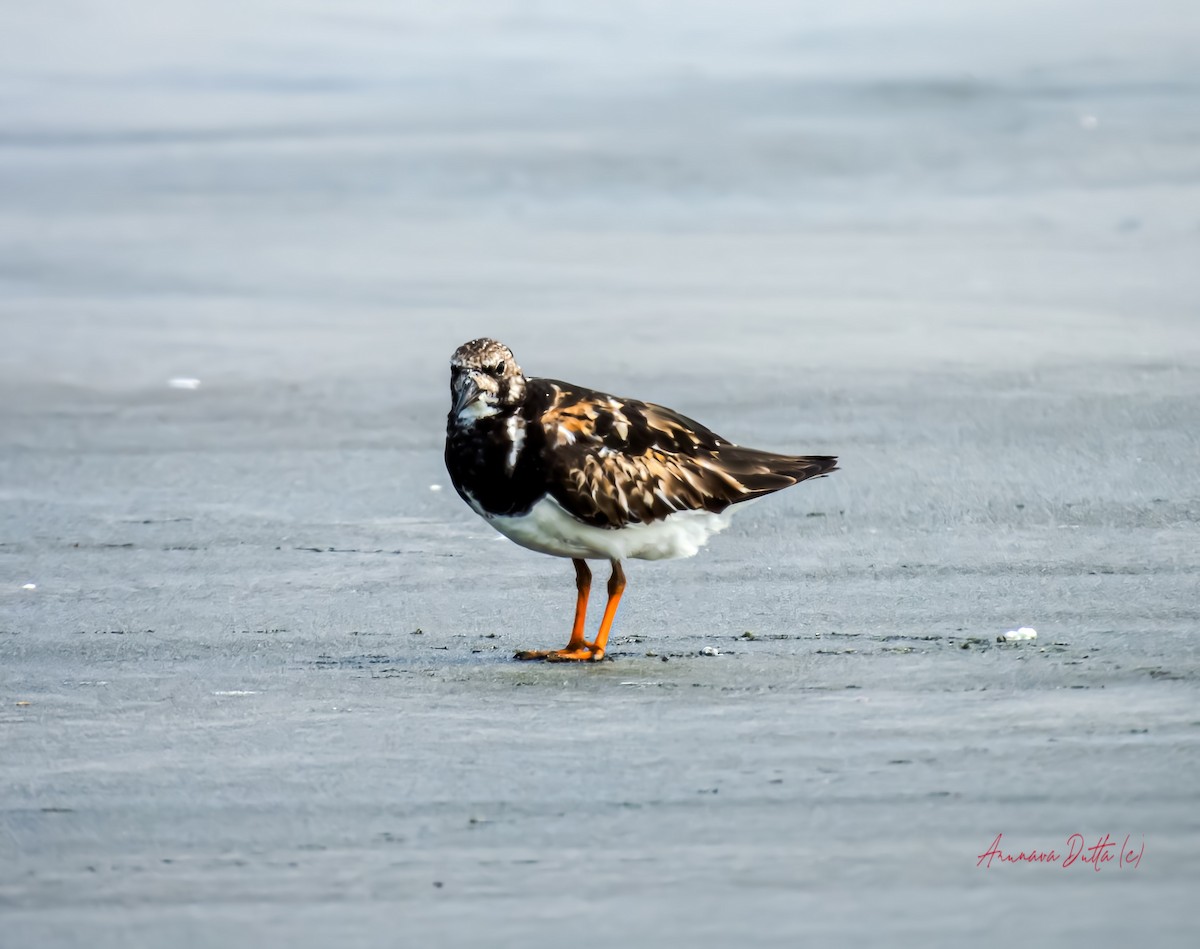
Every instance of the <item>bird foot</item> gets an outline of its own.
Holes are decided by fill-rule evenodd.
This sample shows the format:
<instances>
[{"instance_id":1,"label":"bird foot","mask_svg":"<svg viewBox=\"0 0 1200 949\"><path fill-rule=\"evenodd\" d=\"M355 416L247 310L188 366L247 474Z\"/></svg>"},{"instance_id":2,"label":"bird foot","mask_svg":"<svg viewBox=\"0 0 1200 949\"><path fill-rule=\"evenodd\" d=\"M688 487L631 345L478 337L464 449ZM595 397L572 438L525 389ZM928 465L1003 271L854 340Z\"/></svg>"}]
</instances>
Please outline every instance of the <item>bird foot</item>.
<instances>
[{"instance_id":1,"label":"bird foot","mask_svg":"<svg viewBox=\"0 0 1200 949\"><path fill-rule=\"evenodd\" d=\"M601 661L605 655L604 650L598 648L592 643L585 643L578 647L571 647L555 650L524 650L514 653L514 659L525 661L538 660L550 662L574 662Z\"/></svg>"}]
</instances>

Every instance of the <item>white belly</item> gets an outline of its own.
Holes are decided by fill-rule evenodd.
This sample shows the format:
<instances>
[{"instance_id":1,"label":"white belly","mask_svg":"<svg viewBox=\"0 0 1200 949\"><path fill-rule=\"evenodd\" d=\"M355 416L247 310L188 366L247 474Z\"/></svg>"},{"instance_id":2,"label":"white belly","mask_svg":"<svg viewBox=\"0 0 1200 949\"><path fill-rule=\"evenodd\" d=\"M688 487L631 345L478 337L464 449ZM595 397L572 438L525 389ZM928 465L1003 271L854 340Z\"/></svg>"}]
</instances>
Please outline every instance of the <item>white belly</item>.
<instances>
[{"instance_id":1,"label":"white belly","mask_svg":"<svg viewBox=\"0 0 1200 949\"><path fill-rule=\"evenodd\" d=\"M532 550L557 556L586 559L644 559L651 560L680 558L694 556L710 537L729 525L732 507L719 514L703 511L681 511L649 524L634 524L618 529L607 529L584 524L570 515L550 496L535 504L528 514L522 516L482 515L494 528L516 543Z\"/></svg>"}]
</instances>

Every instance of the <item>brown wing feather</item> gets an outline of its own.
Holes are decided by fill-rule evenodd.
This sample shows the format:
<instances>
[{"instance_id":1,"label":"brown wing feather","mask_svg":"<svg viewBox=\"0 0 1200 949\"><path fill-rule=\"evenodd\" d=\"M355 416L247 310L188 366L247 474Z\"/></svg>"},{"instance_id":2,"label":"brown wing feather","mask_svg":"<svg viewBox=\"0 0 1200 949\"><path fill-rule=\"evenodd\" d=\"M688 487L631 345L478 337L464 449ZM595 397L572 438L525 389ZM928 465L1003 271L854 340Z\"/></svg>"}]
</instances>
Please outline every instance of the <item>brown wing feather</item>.
<instances>
[{"instance_id":1,"label":"brown wing feather","mask_svg":"<svg viewBox=\"0 0 1200 949\"><path fill-rule=\"evenodd\" d=\"M828 456L787 456L733 445L704 426L668 408L654 404L615 397L550 380L531 380L545 395L538 419L544 437L543 458L550 477L551 493L568 512L591 525L616 528L631 523L648 523L685 509L719 512L732 505L835 470L836 459Z\"/></svg>"}]
</instances>

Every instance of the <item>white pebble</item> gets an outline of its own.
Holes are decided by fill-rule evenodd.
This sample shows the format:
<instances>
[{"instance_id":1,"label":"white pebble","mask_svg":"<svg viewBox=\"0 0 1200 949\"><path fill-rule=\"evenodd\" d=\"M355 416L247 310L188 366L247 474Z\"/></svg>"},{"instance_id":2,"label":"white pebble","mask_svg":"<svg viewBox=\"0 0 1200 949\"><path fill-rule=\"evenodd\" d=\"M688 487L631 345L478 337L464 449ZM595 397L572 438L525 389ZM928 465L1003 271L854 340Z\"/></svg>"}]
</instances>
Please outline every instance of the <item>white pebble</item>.
<instances>
[{"instance_id":1,"label":"white pebble","mask_svg":"<svg viewBox=\"0 0 1200 949\"><path fill-rule=\"evenodd\" d=\"M1037 634L1035 629L1028 627L1022 627L1015 630L1010 630L997 637L997 642L1010 642L1029 641L1036 640Z\"/></svg>"},{"instance_id":2,"label":"white pebble","mask_svg":"<svg viewBox=\"0 0 1200 949\"><path fill-rule=\"evenodd\" d=\"M716 647L706 646L700 652L701 655L708 656L717 656L721 655L720 651Z\"/></svg>"},{"instance_id":3,"label":"white pebble","mask_svg":"<svg viewBox=\"0 0 1200 949\"><path fill-rule=\"evenodd\" d=\"M27 590L33 590L37 589L37 585L34 583L27 583L22 586L22 589Z\"/></svg>"},{"instance_id":4,"label":"white pebble","mask_svg":"<svg viewBox=\"0 0 1200 949\"><path fill-rule=\"evenodd\" d=\"M199 379L187 377L176 377L168 380L168 386L173 389L192 390L198 389L201 383Z\"/></svg>"}]
</instances>

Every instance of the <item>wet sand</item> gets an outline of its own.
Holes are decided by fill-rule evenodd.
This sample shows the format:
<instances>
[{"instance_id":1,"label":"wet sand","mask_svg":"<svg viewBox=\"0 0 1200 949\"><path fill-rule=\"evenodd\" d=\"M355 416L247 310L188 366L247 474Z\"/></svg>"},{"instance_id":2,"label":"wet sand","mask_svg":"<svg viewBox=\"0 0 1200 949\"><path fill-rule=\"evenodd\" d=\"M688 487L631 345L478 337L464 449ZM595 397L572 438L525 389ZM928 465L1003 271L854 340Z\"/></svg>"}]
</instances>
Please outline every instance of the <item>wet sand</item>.
<instances>
[{"instance_id":1,"label":"wet sand","mask_svg":"<svg viewBox=\"0 0 1200 949\"><path fill-rule=\"evenodd\" d=\"M595 18L489 18L474 7L402 21L368 4L341 19L292 14L271 42L233 43L279 10L267 1L189 24L188 42L162 43L117 17L124 57L29 51L49 27L32 12L6 41L13 124L0 140L0 530L0 944L17 946L296 945L1012 944L1192 945L1197 928L1188 902L1199 881L1200 370L1197 71L1181 51L1186 6L1150 3L1134 23L1087 21L1061 43L1025 40L1033 6L961 23L933 0L897 20L855 4L822 25L755 23L711 10L681 52L665 23L633 4ZM511 662L512 650L565 642L574 595L570 564L519 549L493 533L452 492L440 460L449 352L481 333L509 342L526 370L674 406L741 444L842 456L842 471L750 506L697 559L632 564L608 662L568 668ZM1111 863L1062 866L1073 834L1114 841ZM1005 852L1058 850L1050 864L977 866L999 833ZM1036 15L1068 25L1081 6L1063 1ZM997 634L1036 626L1035 643L997 644ZM629 60L617 71L602 52L615 42Z\"/></svg>"}]
</instances>

